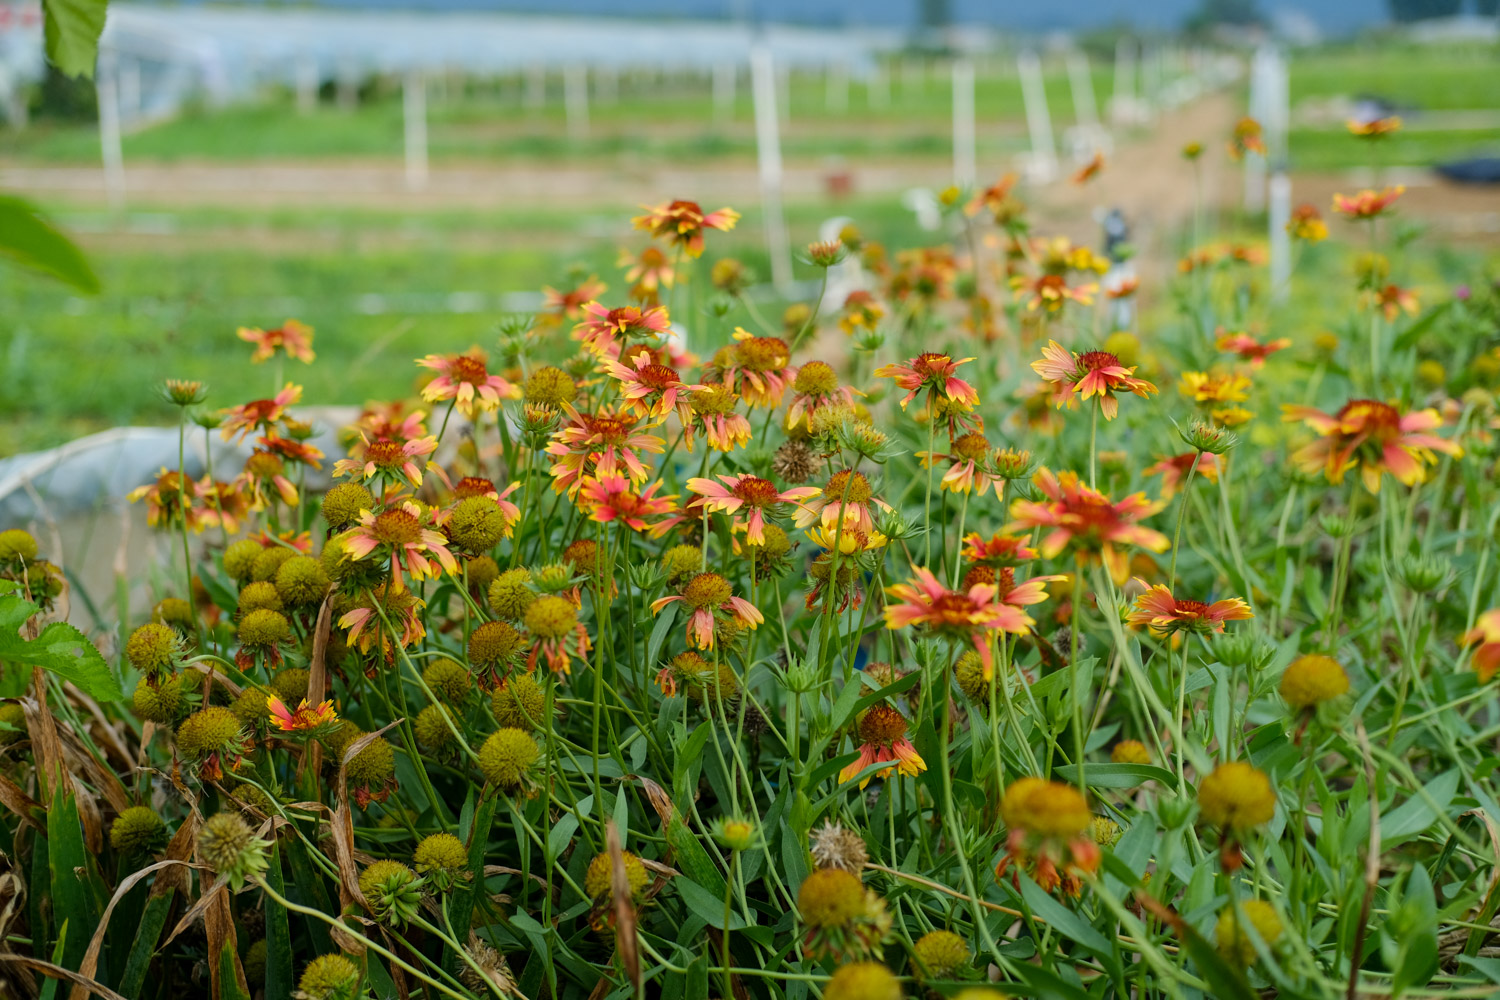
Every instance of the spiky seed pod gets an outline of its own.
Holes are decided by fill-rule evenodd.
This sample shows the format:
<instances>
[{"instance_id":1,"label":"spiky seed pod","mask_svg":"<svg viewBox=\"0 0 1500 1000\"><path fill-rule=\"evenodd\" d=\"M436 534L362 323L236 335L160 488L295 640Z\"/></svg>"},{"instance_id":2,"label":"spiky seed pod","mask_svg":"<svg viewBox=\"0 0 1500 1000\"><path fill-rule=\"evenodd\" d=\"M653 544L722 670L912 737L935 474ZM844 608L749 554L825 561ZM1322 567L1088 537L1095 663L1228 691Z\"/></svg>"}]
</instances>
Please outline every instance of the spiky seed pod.
<instances>
[{"instance_id":1,"label":"spiky seed pod","mask_svg":"<svg viewBox=\"0 0 1500 1000\"><path fill-rule=\"evenodd\" d=\"M130 856L151 853L166 845L167 831L164 823L158 814L147 806L132 806L123 811L113 822L110 829L110 845L123 855Z\"/></svg>"},{"instance_id":2,"label":"spiky seed pod","mask_svg":"<svg viewBox=\"0 0 1500 1000\"><path fill-rule=\"evenodd\" d=\"M540 756L540 749L531 734L519 728L502 728L493 733L480 748L478 765L487 782L507 791L520 787L532 767Z\"/></svg>"}]
</instances>

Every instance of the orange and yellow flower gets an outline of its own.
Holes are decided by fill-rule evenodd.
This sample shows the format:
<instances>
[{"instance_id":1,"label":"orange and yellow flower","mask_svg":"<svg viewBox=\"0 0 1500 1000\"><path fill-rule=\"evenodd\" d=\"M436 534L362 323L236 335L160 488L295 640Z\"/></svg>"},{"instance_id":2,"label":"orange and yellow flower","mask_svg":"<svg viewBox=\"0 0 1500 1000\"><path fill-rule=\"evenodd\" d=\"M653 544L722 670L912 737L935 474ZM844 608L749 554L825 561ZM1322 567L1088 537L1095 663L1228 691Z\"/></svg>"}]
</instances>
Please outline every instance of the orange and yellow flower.
<instances>
[{"instance_id":1,"label":"orange and yellow flower","mask_svg":"<svg viewBox=\"0 0 1500 1000\"><path fill-rule=\"evenodd\" d=\"M617 381L624 401L621 409L655 423L661 423L675 410L684 423L692 418L687 396L703 386L684 383L676 370L668 365L657 363L647 348L635 348L628 365L616 360L605 360L601 366L604 371Z\"/></svg>"},{"instance_id":2,"label":"orange and yellow flower","mask_svg":"<svg viewBox=\"0 0 1500 1000\"><path fill-rule=\"evenodd\" d=\"M1399 131L1402 126L1402 118L1394 115L1364 120L1351 119L1346 122L1346 128L1351 135L1362 138L1373 139L1379 139Z\"/></svg>"},{"instance_id":3,"label":"orange and yellow flower","mask_svg":"<svg viewBox=\"0 0 1500 1000\"><path fill-rule=\"evenodd\" d=\"M1201 475L1211 482L1217 482L1219 472L1218 457L1211 453L1202 453L1194 451L1180 454L1162 459L1144 470L1143 475L1162 475L1161 498L1169 501L1176 493L1193 467L1194 459L1197 459L1196 475Z\"/></svg>"},{"instance_id":4,"label":"orange and yellow flower","mask_svg":"<svg viewBox=\"0 0 1500 1000\"><path fill-rule=\"evenodd\" d=\"M669 595L652 602L652 614L657 614L670 603L681 602L688 608L687 639L697 649L711 650L715 648L717 616L724 615L734 620L740 628L754 629L765 620L762 614L751 602L733 595L730 583L717 573L704 572L695 576L685 584L679 594Z\"/></svg>"},{"instance_id":5,"label":"orange and yellow flower","mask_svg":"<svg viewBox=\"0 0 1500 1000\"><path fill-rule=\"evenodd\" d=\"M883 366L874 372L874 377L891 377L900 388L907 390L907 395L899 401L903 410L921 392L926 390L931 404L941 402L971 409L979 403L978 393L972 385L955 375L957 368L976 359L965 358L955 361L950 355L934 352L924 352L904 363L894 363Z\"/></svg>"},{"instance_id":6,"label":"orange and yellow flower","mask_svg":"<svg viewBox=\"0 0 1500 1000\"><path fill-rule=\"evenodd\" d=\"M872 777L885 777L892 769L903 775L914 777L927 769L924 761L906 735L909 724L897 709L884 704L876 704L862 714L856 726L859 740L858 757L839 773L839 782L848 782L872 765L881 764L888 765L862 778L859 785L860 789L865 789Z\"/></svg>"},{"instance_id":7,"label":"orange and yellow flower","mask_svg":"<svg viewBox=\"0 0 1500 1000\"><path fill-rule=\"evenodd\" d=\"M1134 609L1127 616L1127 623L1136 626L1148 626L1153 632L1169 634L1184 630L1204 635L1211 632L1223 632L1225 621L1248 619L1254 617L1249 605L1240 598L1229 598L1209 604L1200 601L1175 597L1166 585L1157 584L1149 588L1134 601Z\"/></svg>"},{"instance_id":8,"label":"orange and yellow flower","mask_svg":"<svg viewBox=\"0 0 1500 1000\"><path fill-rule=\"evenodd\" d=\"M302 732L314 730L329 726L339 721L332 701L326 700L315 706L310 705L306 698L302 699L297 709L293 711L275 694L267 696L267 707L270 712L272 721L281 732Z\"/></svg>"},{"instance_id":9,"label":"orange and yellow flower","mask_svg":"<svg viewBox=\"0 0 1500 1000\"><path fill-rule=\"evenodd\" d=\"M1466 646L1478 644L1472 655L1471 663L1481 683L1487 683L1500 669L1500 607L1483 612L1478 616L1476 627L1465 633L1460 644Z\"/></svg>"},{"instance_id":10,"label":"orange and yellow flower","mask_svg":"<svg viewBox=\"0 0 1500 1000\"><path fill-rule=\"evenodd\" d=\"M460 413L472 419L476 412L490 413L499 409L502 399L518 399L522 397L522 389L501 376L488 373L484 356L477 351L458 355L429 355L416 361L418 365L440 373L422 389L422 398L429 402L456 400L456 406Z\"/></svg>"},{"instance_id":11,"label":"orange and yellow flower","mask_svg":"<svg viewBox=\"0 0 1500 1000\"><path fill-rule=\"evenodd\" d=\"M1246 332L1225 331L1221 329L1216 337L1215 344L1219 351L1236 354L1243 360L1249 361L1253 369L1260 369L1269 355L1292 346L1291 338L1282 338L1261 342Z\"/></svg>"},{"instance_id":12,"label":"orange and yellow flower","mask_svg":"<svg viewBox=\"0 0 1500 1000\"><path fill-rule=\"evenodd\" d=\"M221 426L221 433L224 440L231 440L238 434L241 439L256 431L267 431L285 416L288 407L300 401L303 388L288 382L273 398L257 400L223 410L224 420Z\"/></svg>"},{"instance_id":13,"label":"orange and yellow flower","mask_svg":"<svg viewBox=\"0 0 1500 1000\"><path fill-rule=\"evenodd\" d=\"M1375 308L1379 309L1388 322L1393 322L1402 311L1413 316L1419 311L1419 303L1416 293L1409 289L1404 289L1391 282L1377 289L1371 289L1366 293L1368 303Z\"/></svg>"},{"instance_id":14,"label":"orange and yellow flower","mask_svg":"<svg viewBox=\"0 0 1500 1000\"><path fill-rule=\"evenodd\" d=\"M1148 499L1144 493L1133 494L1116 503L1102 493L1082 484L1077 474L1067 470L1057 475L1044 466L1035 475L1033 483L1046 497L1040 502L1017 498L1011 505L1012 522L1005 527L1006 531L1029 530L1035 528L1051 529L1041 542L1040 551L1044 558L1052 558L1071 547L1082 562L1101 561L1117 585L1122 585L1129 576L1129 561L1125 548L1132 546L1159 553L1171 546L1165 535L1137 523L1163 509L1165 501Z\"/></svg>"},{"instance_id":15,"label":"orange and yellow flower","mask_svg":"<svg viewBox=\"0 0 1500 1000\"><path fill-rule=\"evenodd\" d=\"M883 501L874 496L869 481L863 474L852 470L843 470L834 474L820 494L811 497L801 504L794 516L794 524L802 529L816 522L829 530L836 530L841 520L846 530L856 530L870 536L875 533L874 521L870 511L870 504L874 503L886 510L892 509Z\"/></svg>"},{"instance_id":16,"label":"orange and yellow flower","mask_svg":"<svg viewBox=\"0 0 1500 1000\"><path fill-rule=\"evenodd\" d=\"M1293 461L1307 473L1322 471L1330 483L1341 484L1346 473L1357 468L1367 490L1378 493L1383 475L1387 472L1404 485L1413 487L1424 480L1426 465L1436 463L1436 451L1455 457L1463 455L1459 444L1427 433L1443 424L1441 416L1434 408L1403 414L1391 405L1374 400L1352 399L1332 416L1309 406L1284 405L1283 421L1301 422L1319 434L1318 438L1292 455Z\"/></svg>"},{"instance_id":17,"label":"orange and yellow flower","mask_svg":"<svg viewBox=\"0 0 1500 1000\"><path fill-rule=\"evenodd\" d=\"M437 576L442 570L454 575L459 572L458 562L447 547L447 540L442 533L431 527L431 514L415 502L408 500L399 505L386 508L378 514L372 511L361 511L357 526L344 535L344 548L351 559L363 559L378 551L388 553L395 590L403 589L403 571L420 580Z\"/></svg>"},{"instance_id":18,"label":"orange and yellow flower","mask_svg":"<svg viewBox=\"0 0 1500 1000\"><path fill-rule=\"evenodd\" d=\"M733 229L740 217L739 213L727 207L706 214L697 202L686 200L675 200L655 207L647 207L647 214L635 218L631 221L636 229L649 232L653 238L662 239L678 248L689 257L698 258L704 250L704 230L711 229L726 232Z\"/></svg>"},{"instance_id":19,"label":"orange and yellow flower","mask_svg":"<svg viewBox=\"0 0 1500 1000\"><path fill-rule=\"evenodd\" d=\"M579 494L579 505L589 512L590 519L602 523L618 522L635 531L657 537L670 528L679 519L654 520L673 513L676 509L677 494L659 497L654 494L663 485L659 480L642 493L635 493L626 479L618 475L585 480Z\"/></svg>"},{"instance_id":20,"label":"orange and yellow flower","mask_svg":"<svg viewBox=\"0 0 1500 1000\"><path fill-rule=\"evenodd\" d=\"M1083 185L1098 175L1102 170L1105 164L1105 157L1101 151L1096 151L1091 159L1073 174L1072 181L1075 185Z\"/></svg>"},{"instance_id":21,"label":"orange and yellow flower","mask_svg":"<svg viewBox=\"0 0 1500 1000\"><path fill-rule=\"evenodd\" d=\"M587 350L598 356L618 359L630 340L656 339L669 333L671 327L667 309L659 306L642 308L630 305L609 310L595 300L582 305L583 320L573 329L572 337L580 341Z\"/></svg>"},{"instance_id":22,"label":"orange and yellow flower","mask_svg":"<svg viewBox=\"0 0 1500 1000\"><path fill-rule=\"evenodd\" d=\"M422 458L435 452L438 444L435 435L413 438L402 441L384 438L371 440L362 436L362 445L357 456L351 448L351 457L336 461L333 472L335 478L347 477L362 482L381 476L390 484L404 482L414 488L422 486L424 470L434 472L446 481L446 475L433 461L421 462ZM412 417L421 417L420 412Z\"/></svg>"},{"instance_id":23,"label":"orange and yellow flower","mask_svg":"<svg viewBox=\"0 0 1500 1000\"><path fill-rule=\"evenodd\" d=\"M683 424L685 445L690 452L693 448L695 432L701 432L711 449L727 453L748 444L754 432L746 416L735 411L735 407L739 399L738 395L724 385L710 383L703 386L690 397L691 419Z\"/></svg>"},{"instance_id":24,"label":"orange and yellow flower","mask_svg":"<svg viewBox=\"0 0 1500 1000\"><path fill-rule=\"evenodd\" d=\"M999 600L995 584L978 583L963 591L954 591L947 588L927 568L913 567L913 577L906 582L887 587L887 594L895 600L887 604L884 613L887 629L922 626L939 635L968 640L980 657L986 680L993 674L993 662L990 641L998 633L1026 634L1035 622L1014 600L1007 602ZM1039 586L1011 596L1021 603L1033 603L1045 598Z\"/></svg>"},{"instance_id":25,"label":"orange and yellow flower","mask_svg":"<svg viewBox=\"0 0 1500 1000\"><path fill-rule=\"evenodd\" d=\"M1333 201L1334 211L1355 219L1373 219L1383 214L1405 191L1405 185L1385 188L1379 192L1369 189L1362 190L1353 196L1335 194Z\"/></svg>"},{"instance_id":26,"label":"orange and yellow flower","mask_svg":"<svg viewBox=\"0 0 1500 1000\"><path fill-rule=\"evenodd\" d=\"M1237 121L1228 145L1228 153L1236 161L1243 159L1244 155L1250 151L1265 156L1266 150L1264 143L1262 126L1255 118L1245 117Z\"/></svg>"},{"instance_id":27,"label":"orange and yellow flower","mask_svg":"<svg viewBox=\"0 0 1500 1000\"><path fill-rule=\"evenodd\" d=\"M314 333L313 328L294 319L288 319L280 327L269 330L252 327L240 327L237 331L238 338L257 346L250 359L252 363L261 363L271 358L277 349L283 350L287 356L311 364L316 357L311 347Z\"/></svg>"},{"instance_id":28,"label":"orange and yellow flower","mask_svg":"<svg viewBox=\"0 0 1500 1000\"><path fill-rule=\"evenodd\" d=\"M638 431L638 420L634 415L605 408L593 414L583 414L569 406L564 406L568 419L555 433L544 451L555 459L550 471L555 492L576 496L586 478L600 478L624 475L636 484L643 484L649 476L649 471L638 455L642 451L659 454L664 450L664 441L657 436Z\"/></svg>"},{"instance_id":29,"label":"orange and yellow flower","mask_svg":"<svg viewBox=\"0 0 1500 1000\"><path fill-rule=\"evenodd\" d=\"M557 319L578 319L583 315L583 306L606 292L608 287L593 274L568 290L562 291L546 285L543 289L545 313Z\"/></svg>"},{"instance_id":30,"label":"orange and yellow flower","mask_svg":"<svg viewBox=\"0 0 1500 1000\"><path fill-rule=\"evenodd\" d=\"M733 515L745 510L745 516L734 518L731 531L744 527L749 545L765 545L766 515L775 513L783 504L798 504L822 492L816 487L798 487L781 491L769 480L751 475L720 475L721 483L707 478L690 478L686 487L699 498L688 504L688 509L724 512Z\"/></svg>"},{"instance_id":31,"label":"orange and yellow flower","mask_svg":"<svg viewBox=\"0 0 1500 1000\"><path fill-rule=\"evenodd\" d=\"M1024 296L1026 309L1031 312L1043 310L1049 313L1057 313L1070 301L1083 305L1091 305L1099 284L1093 282L1072 286L1068 285L1065 274L1047 273L1031 278L1018 274L1011 278L1011 284L1018 296Z\"/></svg>"},{"instance_id":32,"label":"orange and yellow flower","mask_svg":"<svg viewBox=\"0 0 1500 1000\"><path fill-rule=\"evenodd\" d=\"M1040 360L1032 362L1031 367L1037 374L1051 383L1060 399L1059 408L1066 404L1067 393L1078 393L1084 401L1098 395L1100 402L1100 411L1108 421L1118 414L1117 390L1128 391L1144 398L1157 392L1156 385L1133 376L1136 368L1123 366L1116 355L1105 351L1089 351L1082 355L1075 354L1054 341L1049 341Z\"/></svg>"},{"instance_id":33,"label":"orange and yellow flower","mask_svg":"<svg viewBox=\"0 0 1500 1000\"><path fill-rule=\"evenodd\" d=\"M1296 207L1291 213L1286 229L1293 239L1309 243L1318 243L1329 236L1328 226L1315 206L1305 203Z\"/></svg>"}]
</instances>

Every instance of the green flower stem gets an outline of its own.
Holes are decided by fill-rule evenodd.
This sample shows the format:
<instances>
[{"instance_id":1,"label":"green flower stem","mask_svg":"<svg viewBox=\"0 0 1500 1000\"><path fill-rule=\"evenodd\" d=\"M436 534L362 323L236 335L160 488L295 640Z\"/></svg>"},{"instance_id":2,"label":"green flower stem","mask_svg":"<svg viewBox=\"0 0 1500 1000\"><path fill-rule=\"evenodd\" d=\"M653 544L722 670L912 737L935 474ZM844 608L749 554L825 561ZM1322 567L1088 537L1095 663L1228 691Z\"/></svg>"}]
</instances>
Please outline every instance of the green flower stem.
<instances>
[{"instance_id":1,"label":"green flower stem","mask_svg":"<svg viewBox=\"0 0 1500 1000\"><path fill-rule=\"evenodd\" d=\"M1083 724L1083 703L1086 693L1079 670L1080 632L1082 613L1083 588L1082 583L1082 562L1075 561L1073 576L1072 601L1070 620L1070 681L1074 736L1074 761L1078 770L1078 787L1087 796L1087 784L1085 774L1085 745L1086 737Z\"/></svg>"},{"instance_id":2,"label":"green flower stem","mask_svg":"<svg viewBox=\"0 0 1500 1000\"><path fill-rule=\"evenodd\" d=\"M277 893L262 876L256 875L253 881L269 898L289 911L314 918L339 930L431 987L456 1000L473 1000L468 992L458 992L449 986L431 977L403 960L395 953L362 934L352 926L319 910L294 903Z\"/></svg>"},{"instance_id":3,"label":"green flower stem","mask_svg":"<svg viewBox=\"0 0 1500 1000\"><path fill-rule=\"evenodd\" d=\"M1174 530L1168 579L1169 586L1175 590L1177 584L1176 567L1182 530L1190 495L1190 489L1198 466L1202 460L1203 452L1197 451L1182 485L1182 496Z\"/></svg>"}]
</instances>

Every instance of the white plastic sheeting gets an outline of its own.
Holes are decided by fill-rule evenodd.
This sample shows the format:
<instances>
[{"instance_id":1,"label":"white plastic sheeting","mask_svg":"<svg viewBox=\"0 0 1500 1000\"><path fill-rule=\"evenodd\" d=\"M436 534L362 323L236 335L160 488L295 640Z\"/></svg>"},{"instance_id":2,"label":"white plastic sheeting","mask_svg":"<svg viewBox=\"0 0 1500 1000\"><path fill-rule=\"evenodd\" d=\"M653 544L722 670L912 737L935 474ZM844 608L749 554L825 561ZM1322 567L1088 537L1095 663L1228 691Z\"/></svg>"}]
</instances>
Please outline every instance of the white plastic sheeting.
<instances>
[{"instance_id":1,"label":"white plastic sheeting","mask_svg":"<svg viewBox=\"0 0 1500 1000\"><path fill-rule=\"evenodd\" d=\"M822 30L774 25L755 28L733 23L557 17L468 12L404 12L337 9L284 9L174 6L111 3L102 43L123 61L142 65L141 108L125 108L126 117L150 118L168 114L196 92L218 102L245 95L270 82L305 91L311 79L336 82L375 73L395 75L450 70L487 75L578 67L618 70L709 71L719 66L748 66L752 45L766 45L778 66L811 69L840 65L863 75L874 67L872 53L899 43L896 32Z\"/></svg>"}]
</instances>

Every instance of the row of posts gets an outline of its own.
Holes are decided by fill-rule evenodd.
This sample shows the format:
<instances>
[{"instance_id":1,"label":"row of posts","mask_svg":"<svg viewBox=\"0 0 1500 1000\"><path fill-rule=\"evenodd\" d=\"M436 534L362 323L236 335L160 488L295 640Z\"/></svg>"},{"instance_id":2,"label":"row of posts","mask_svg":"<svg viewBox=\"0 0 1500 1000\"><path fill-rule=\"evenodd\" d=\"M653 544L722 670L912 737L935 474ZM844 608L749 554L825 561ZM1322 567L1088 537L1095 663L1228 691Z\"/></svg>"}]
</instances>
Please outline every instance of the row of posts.
<instances>
[{"instance_id":1,"label":"row of posts","mask_svg":"<svg viewBox=\"0 0 1500 1000\"><path fill-rule=\"evenodd\" d=\"M749 69L766 232L775 285L785 288L792 278L790 249L782 207L783 167L779 131L788 114L790 69L776 64L769 48L760 44L750 50ZM1203 56L1174 49L1145 49L1127 38L1116 47L1113 92L1109 107L1110 124L1116 128L1148 123L1172 81L1195 81ZM121 105L139 105L139 69L133 94L126 91L131 75L112 51L104 50L97 75L100 135L106 187L112 207L124 205L125 181L121 141ZM1025 172L1035 181L1048 182L1060 174L1058 144L1047 99L1041 57L1027 49L1015 59L1030 140ZM976 60L964 56L950 61L954 183L969 187L979 182L977 157ZM1087 55L1075 48L1064 55L1076 123L1065 132L1069 155L1079 160L1109 148L1110 132L1101 119ZM1285 106L1285 64L1272 49L1256 55L1251 94L1265 106L1260 115L1271 136L1282 136L1270 153L1284 167L1270 183L1273 216L1289 212L1284 194L1285 114L1278 119L1274 110ZM405 180L410 190L421 190L429 181L427 110L430 77L422 69L411 69L403 77ZM568 135L580 141L588 136L591 71L579 63L562 67L562 93ZM733 63L721 63L710 74L715 119L723 124L733 118L739 72ZM848 112L851 77L848 65L835 63L826 68L826 102L830 113ZM320 80L316 65L305 59L296 70L297 105L304 110L315 108ZM523 75L523 104L535 108L546 104L547 69L536 64ZM924 61L905 60L898 64L902 88L913 94L926 90L929 71ZM864 77L867 100L873 108L890 102L888 75L879 64ZM603 101L618 100L619 75L613 68L593 69L594 94ZM340 104L357 102L356 76L342 71L335 82ZM1259 209L1248 192L1266 189L1263 161L1258 182L1247 169L1247 208ZM1273 276L1279 259L1273 238Z\"/></svg>"}]
</instances>

